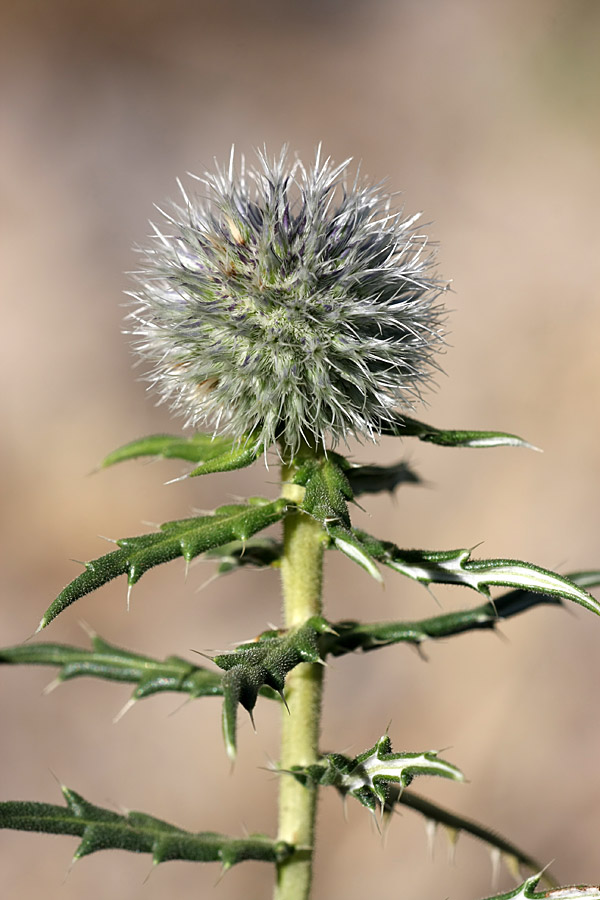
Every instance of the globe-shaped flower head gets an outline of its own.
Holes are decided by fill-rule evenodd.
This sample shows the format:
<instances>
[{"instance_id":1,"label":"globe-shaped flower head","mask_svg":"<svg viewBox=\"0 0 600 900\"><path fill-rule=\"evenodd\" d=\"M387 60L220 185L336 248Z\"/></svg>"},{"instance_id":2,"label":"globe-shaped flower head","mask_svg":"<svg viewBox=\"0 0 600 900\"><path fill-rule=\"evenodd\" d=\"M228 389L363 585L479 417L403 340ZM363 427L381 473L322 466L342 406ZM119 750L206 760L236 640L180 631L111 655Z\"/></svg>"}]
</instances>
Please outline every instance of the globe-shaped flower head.
<instances>
[{"instance_id":1,"label":"globe-shaped flower head","mask_svg":"<svg viewBox=\"0 0 600 900\"><path fill-rule=\"evenodd\" d=\"M186 415L188 424L205 427L268 447L278 440L286 454L294 453L304 441L314 446L335 445L351 436L374 439L403 410L411 410L429 379L443 338L443 311L438 299L445 286L436 276L426 238L415 230L416 217L408 218L393 208L391 196L356 177L350 185L345 179L349 161L337 166L317 152L314 164L307 169L298 161L289 164L285 148L275 160L258 152L258 167L234 166L233 153L228 167L202 177L204 197L187 197L164 214L169 227L156 228L152 246L142 251L144 263L137 277L135 328L138 352L154 365L148 377L164 399Z\"/></svg>"}]
</instances>

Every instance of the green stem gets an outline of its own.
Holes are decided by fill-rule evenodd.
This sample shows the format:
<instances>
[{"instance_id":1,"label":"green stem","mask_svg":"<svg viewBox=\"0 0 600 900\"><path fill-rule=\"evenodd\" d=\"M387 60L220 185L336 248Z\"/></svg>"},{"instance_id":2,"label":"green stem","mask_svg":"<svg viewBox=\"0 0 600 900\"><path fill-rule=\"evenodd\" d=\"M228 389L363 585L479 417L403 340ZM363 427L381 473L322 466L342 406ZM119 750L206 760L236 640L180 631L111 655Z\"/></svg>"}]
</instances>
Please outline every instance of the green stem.
<instances>
[{"instance_id":1,"label":"green stem","mask_svg":"<svg viewBox=\"0 0 600 900\"><path fill-rule=\"evenodd\" d=\"M321 614L321 604L324 534L320 524L303 512L292 512L286 516L284 523L284 550L281 562L285 627L299 627L311 616ZM282 774L280 784L278 838L298 848L293 855L277 866L277 880L274 900L308 900L311 888L317 793L317 786L303 786L292 777ZM285 692L290 714L283 710L280 767L285 771L296 765L303 766L314 764L318 760L323 668L320 664L300 664L287 675ZM293 470L283 467L284 496L298 500L294 493L302 490L288 483Z\"/></svg>"}]
</instances>

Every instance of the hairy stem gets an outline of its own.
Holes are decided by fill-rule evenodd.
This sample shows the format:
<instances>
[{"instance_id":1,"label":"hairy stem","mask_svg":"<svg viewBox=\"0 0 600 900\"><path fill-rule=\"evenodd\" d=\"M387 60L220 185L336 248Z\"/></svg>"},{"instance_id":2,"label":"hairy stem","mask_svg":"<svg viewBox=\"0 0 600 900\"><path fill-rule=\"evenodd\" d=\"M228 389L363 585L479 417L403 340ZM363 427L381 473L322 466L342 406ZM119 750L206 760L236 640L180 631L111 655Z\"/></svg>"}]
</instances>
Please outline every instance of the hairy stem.
<instances>
[{"instance_id":1,"label":"hairy stem","mask_svg":"<svg viewBox=\"0 0 600 900\"><path fill-rule=\"evenodd\" d=\"M284 550L281 563L285 627L300 626L310 617L321 613L321 604L324 534L320 524L301 511L287 514L284 524ZM278 839L289 843L297 848L293 855L277 866L276 900L308 900L311 886L315 821L318 789L314 786L303 786L293 778L282 773L280 782ZM280 767L285 771L296 765L307 766L318 760L323 668L320 664L300 664L287 675L285 692L290 714L283 710ZM285 466L283 472L284 496L298 500L293 491L303 490L286 483L293 472Z\"/></svg>"}]
</instances>

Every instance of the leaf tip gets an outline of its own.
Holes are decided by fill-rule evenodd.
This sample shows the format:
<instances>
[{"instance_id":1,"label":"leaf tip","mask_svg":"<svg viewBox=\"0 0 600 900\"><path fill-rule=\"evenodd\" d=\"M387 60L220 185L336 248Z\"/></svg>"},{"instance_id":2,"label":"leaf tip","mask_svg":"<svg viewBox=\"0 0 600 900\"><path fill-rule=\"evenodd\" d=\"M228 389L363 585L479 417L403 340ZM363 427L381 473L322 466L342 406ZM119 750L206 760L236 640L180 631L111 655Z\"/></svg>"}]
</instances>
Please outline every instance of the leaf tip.
<instances>
[{"instance_id":1,"label":"leaf tip","mask_svg":"<svg viewBox=\"0 0 600 900\"><path fill-rule=\"evenodd\" d=\"M236 761L237 755L237 749L235 743L234 743L226 738L225 743L227 755L231 763L232 768Z\"/></svg>"},{"instance_id":2,"label":"leaf tip","mask_svg":"<svg viewBox=\"0 0 600 900\"><path fill-rule=\"evenodd\" d=\"M69 787L61 782L59 782L61 792L63 796L68 807L71 808L73 803L74 798L73 797L73 793Z\"/></svg>"}]
</instances>

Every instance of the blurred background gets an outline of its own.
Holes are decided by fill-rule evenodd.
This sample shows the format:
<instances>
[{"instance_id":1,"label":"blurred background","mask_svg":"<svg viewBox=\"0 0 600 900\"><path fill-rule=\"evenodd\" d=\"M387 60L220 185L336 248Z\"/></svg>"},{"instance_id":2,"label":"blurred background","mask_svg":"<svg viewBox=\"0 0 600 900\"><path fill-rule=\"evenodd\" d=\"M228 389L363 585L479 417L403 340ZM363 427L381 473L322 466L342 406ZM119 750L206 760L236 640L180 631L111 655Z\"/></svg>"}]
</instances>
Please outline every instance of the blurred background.
<instances>
[{"instance_id":1,"label":"blurred background","mask_svg":"<svg viewBox=\"0 0 600 900\"><path fill-rule=\"evenodd\" d=\"M273 495L275 471L254 470L163 486L183 470L177 462L137 464L89 475L109 449L146 433L181 429L146 393L121 330L133 243L145 240L154 203L176 194L175 178L225 159L231 145L250 155L257 144L277 151L283 142L309 160L318 141L337 161L353 155L373 181L387 176L409 213L421 209L431 238L440 243L439 272L453 281L451 334L437 391L417 416L441 427L497 428L518 433L544 449L543 455L522 450L446 450L408 441L356 448L356 458L368 462L408 458L428 484L369 501L368 530L407 546L446 548L482 544L478 554L521 558L564 572L600 566L599 358L600 4L595 0L425 0L266 2L6 0L0 5L3 130L0 193L2 212L1 446L3 555L0 642L6 646L27 639L58 590L81 570L73 563L108 551L102 536L117 538L251 492ZM421 779L422 794L491 825L553 868L562 882L598 882L600 623L579 607L543 608L501 626L506 641L487 633L427 646L428 662L404 646L330 663L322 746L359 753L388 729L397 750L443 749L470 779L464 786ZM1 674L0 797L61 802L56 778L99 805L145 811L193 830L274 832L276 781L264 768L277 756L278 710L265 702L256 708L257 735L241 715L239 759L232 772L220 740L220 702L207 699L183 705L179 694L141 702L114 727L110 722L131 693L127 686L79 680L43 697L53 670L7 668ZM134 591L128 615L122 579L81 601L50 626L44 639L87 645L82 619L108 640L157 657L226 648L280 619L277 575L257 572L226 578L198 591L213 570L202 561L185 578L181 562L148 574ZM393 820L384 845L365 810L350 802L346 824L338 796L322 793L314 899L376 895L464 900L492 894L490 856L485 847L463 836L450 862L444 834L437 835L431 860L422 819L408 810ZM92 856L69 870L75 839L3 832L0 839L0 871L4 897L54 900L184 897L257 900L271 895L272 869L256 862L238 866L216 885L219 867L170 862L151 873L150 859L117 852ZM328 617L413 618L481 602L474 593L440 587L435 598L390 572L383 590L344 559L330 558L327 571ZM513 880L504 868L499 887L507 891Z\"/></svg>"}]
</instances>

